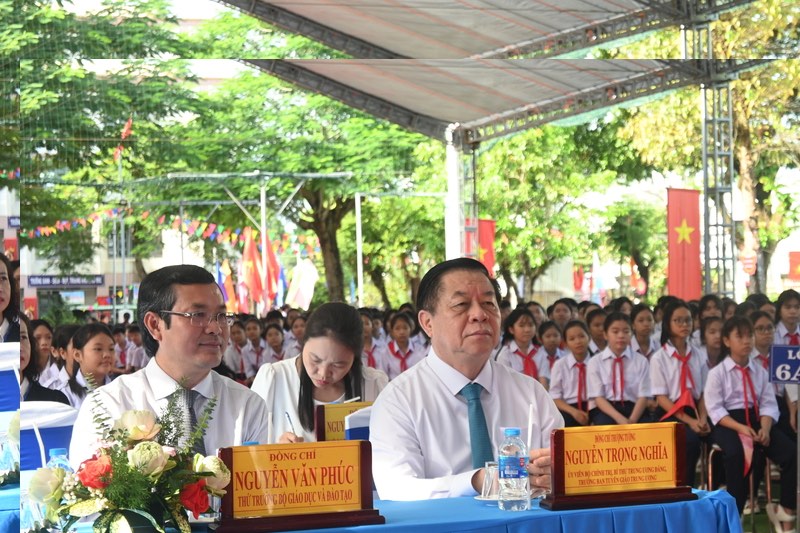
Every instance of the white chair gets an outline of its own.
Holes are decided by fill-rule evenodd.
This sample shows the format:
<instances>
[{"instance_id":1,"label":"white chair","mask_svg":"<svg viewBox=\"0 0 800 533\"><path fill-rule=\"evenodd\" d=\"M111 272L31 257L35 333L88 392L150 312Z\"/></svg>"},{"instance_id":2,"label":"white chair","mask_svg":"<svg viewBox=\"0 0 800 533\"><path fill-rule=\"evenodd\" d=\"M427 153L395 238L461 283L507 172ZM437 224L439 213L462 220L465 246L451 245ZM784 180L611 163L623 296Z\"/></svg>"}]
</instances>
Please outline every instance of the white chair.
<instances>
[{"instance_id":1,"label":"white chair","mask_svg":"<svg viewBox=\"0 0 800 533\"><path fill-rule=\"evenodd\" d=\"M344 420L345 428L345 440L369 440L369 426L372 406L369 406L345 416Z\"/></svg>"},{"instance_id":2,"label":"white chair","mask_svg":"<svg viewBox=\"0 0 800 533\"><path fill-rule=\"evenodd\" d=\"M54 448L69 448L73 427L78 411L74 408L68 405L56 402L36 401L22 402L21 411L20 434L20 467L22 471L30 471L43 466L47 463L47 450Z\"/></svg>"}]
</instances>

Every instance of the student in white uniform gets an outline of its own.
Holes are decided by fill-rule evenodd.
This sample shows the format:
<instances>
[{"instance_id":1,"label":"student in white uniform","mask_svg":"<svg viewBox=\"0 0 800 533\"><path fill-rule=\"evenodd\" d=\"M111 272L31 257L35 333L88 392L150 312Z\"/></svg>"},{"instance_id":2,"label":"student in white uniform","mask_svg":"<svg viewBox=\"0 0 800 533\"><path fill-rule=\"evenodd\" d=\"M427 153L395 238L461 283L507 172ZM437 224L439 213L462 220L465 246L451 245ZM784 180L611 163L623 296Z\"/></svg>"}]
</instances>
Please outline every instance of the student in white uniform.
<instances>
[{"instance_id":1,"label":"student in white uniform","mask_svg":"<svg viewBox=\"0 0 800 533\"><path fill-rule=\"evenodd\" d=\"M416 322L406 313L397 311L389 320L389 331L391 339L386 346L379 350L376 358L381 369L386 373L390 380L395 378L422 360L425 356L425 350L410 337Z\"/></svg>"},{"instance_id":2,"label":"student in white uniform","mask_svg":"<svg viewBox=\"0 0 800 533\"><path fill-rule=\"evenodd\" d=\"M291 358L297 355L288 356L284 346L284 335L282 325L272 323L267 325L264 334L265 339L267 344L266 351L265 363L273 363L281 361L286 358Z\"/></svg>"},{"instance_id":3,"label":"student in white uniform","mask_svg":"<svg viewBox=\"0 0 800 533\"><path fill-rule=\"evenodd\" d=\"M665 309L662 325L662 347L655 352L650 360L650 372L651 392L656 398L658 405L655 421L666 421L682 423L686 426L686 460L685 483L694 486L696 467L701 451L701 439L711 432L702 395L704 389L707 367L704 360L689 341L692 324L691 311L684 302L675 302Z\"/></svg>"},{"instance_id":4,"label":"student in white uniform","mask_svg":"<svg viewBox=\"0 0 800 533\"><path fill-rule=\"evenodd\" d=\"M595 309L588 312L586 316L586 321L590 336L590 340L588 348L590 356L596 355L604 350L607 344L604 334L604 325L605 319L608 313L603 309Z\"/></svg>"},{"instance_id":5,"label":"student in white uniform","mask_svg":"<svg viewBox=\"0 0 800 533\"><path fill-rule=\"evenodd\" d=\"M363 333L362 364L367 367L374 368L378 368L378 362L376 357L377 353L377 348L381 345L378 339L373 336L373 331L374 323L370 312L367 308L362 308L358 310L362 321Z\"/></svg>"},{"instance_id":6,"label":"student in white uniform","mask_svg":"<svg viewBox=\"0 0 800 533\"><path fill-rule=\"evenodd\" d=\"M781 293L775 303L776 311L776 319L775 344L782 345L792 345L796 346L800 345L800 294L792 288Z\"/></svg>"},{"instance_id":7,"label":"student in white uniform","mask_svg":"<svg viewBox=\"0 0 800 533\"><path fill-rule=\"evenodd\" d=\"M262 326L260 321L254 317L250 317L245 322L245 333L248 340L248 344L243 350L243 354L245 365L246 382L245 385L250 385L258 370L266 361L266 342L262 337Z\"/></svg>"},{"instance_id":8,"label":"student in white uniform","mask_svg":"<svg viewBox=\"0 0 800 533\"><path fill-rule=\"evenodd\" d=\"M648 305L644 304L637 304L632 307L630 316L632 325L633 334L631 340L631 348L634 353L638 353L649 360L652 355L659 347L659 343L652 338L654 330L654 316L652 311Z\"/></svg>"},{"instance_id":9,"label":"student in white uniform","mask_svg":"<svg viewBox=\"0 0 800 533\"><path fill-rule=\"evenodd\" d=\"M361 362L362 340L362 322L357 310L344 303L333 302L321 305L309 316L301 356L262 366L253 383L252 390L264 399L272 417L272 432L269 443L289 443L316 440L315 423L315 409L319 405L338 403L358 398L362 401L373 401L388 382L386 375L379 370L363 366Z\"/></svg>"},{"instance_id":10,"label":"student in white uniform","mask_svg":"<svg viewBox=\"0 0 800 533\"><path fill-rule=\"evenodd\" d=\"M700 336L701 344L698 346L694 346L694 348L704 361L707 369L706 373L720 362L722 357L722 340L721 335L722 327L724 322L721 317L711 316L701 321L700 330Z\"/></svg>"},{"instance_id":11,"label":"student in white uniform","mask_svg":"<svg viewBox=\"0 0 800 533\"><path fill-rule=\"evenodd\" d=\"M561 348L563 341L562 331L555 321L545 321L539 327L537 336L541 344L539 351L545 357L548 366L548 370L551 370L555 362L565 354L565 350Z\"/></svg>"},{"instance_id":12,"label":"student in white uniform","mask_svg":"<svg viewBox=\"0 0 800 533\"><path fill-rule=\"evenodd\" d=\"M533 342L536 336L536 328L533 315L527 307L517 307L510 314L503 323L503 346L498 354L496 359L498 363L508 366L539 381L543 386L547 387L550 379L550 368L544 351L540 351L541 347Z\"/></svg>"},{"instance_id":13,"label":"student in white uniform","mask_svg":"<svg viewBox=\"0 0 800 533\"><path fill-rule=\"evenodd\" d=\"M230 327L230 339L224 354L223 360L227 367L233 371L235 380L243 385L247 381L244 352L248 344L248 340L246 336L244 323L236 319Z\"/></svg>"},{"instance_id":14,"label":"student in white uniform","mask_svg":"<svg viewBox=\"0 0 800 533\"><path fill-rule=\"evenodd\" d=\"M796 451L789 438L774 426L779 414L773 388L768 381L768 373L750 358L754 340L752 323L747 317L735 316L724 323L722 336L727 356L709 372L704 394L709 416L713 424L712 438L723 449L727 489L736 500L738 511L742 512L747 495L748 474L760 479L764 466L764 455L781 468L781 489L780 504L767 503L768 516L777 530L792 530L795 520L797 475ZM742 439L752 443L753 448L751 468L748 472L744 472L745 457Z\"/></svg>"},{"instance_id":15,"label":"student in white uniform","mask_svg":"<svg viewBox=\"0 0 800 533\"><path fill-rule=\"evenodd\" d=\"M621 312L613 312L606 317L604 325L605 334L608 344L605 350L590 359L587 370L589 395L596 403L596 407L591 414L592 424L597 425L629 424L639 422L645 410L647 397L651 397L648 360L641 355L632 353L630 349L631 329L628 315Z\"/></svg>"},{"instance_id":16,"label":"student in white uniform","mask_svg":"<svg viewBox=\"0 0 800 533\"><path fill-rule=\"evenodd\" d=\"M568 353L555 362L552 370L549 393L564 418L566 427L586 426L590 423L589 413L596 405L588 399L587 362L590 356L588 352L589 334L586 324L580 320L571 320L566 325L564 335Z\"/></svg>"},{"instance_id":17,"label":"student in white uniform","mask_svg":"<svg viewBox=\"0 0 800 533\"><path fill-rule=\"evenodd\" d=\"M698 318L696 330L692 332L691 341L695 346L699 346L701 344L699 324L706 318L713 316L722 317L722 311L723 307L721 299L717 296L713 294L707 294L700 298L698 305Z\"/></svg>"}]
</instances>

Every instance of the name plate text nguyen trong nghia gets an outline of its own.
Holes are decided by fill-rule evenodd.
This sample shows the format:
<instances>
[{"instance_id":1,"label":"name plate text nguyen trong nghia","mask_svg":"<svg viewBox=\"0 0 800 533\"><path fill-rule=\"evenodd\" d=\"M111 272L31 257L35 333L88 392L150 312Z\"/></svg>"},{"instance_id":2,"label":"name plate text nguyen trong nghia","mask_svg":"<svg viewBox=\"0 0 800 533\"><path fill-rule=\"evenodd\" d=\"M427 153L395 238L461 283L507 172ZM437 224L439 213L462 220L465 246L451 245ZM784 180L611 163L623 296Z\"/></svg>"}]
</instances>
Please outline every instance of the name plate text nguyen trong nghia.
<instances>
[{"instance_id":1,"label":"name plate text nguyen trong nghia","mask_svg":"<svg viewBox=\"0 0 800 533\"><path fill-rule=\"evenodd\" d=\"M292 444L240 446L220 449L219 455L231 471L231 480L221 504L221 521L208 529L221 533L257 531L261 532L385 523L385 519L373 508L371 461L371 444L367 441L338 441Z\"/></svg>"},{"instance_id":2,"label":"name plate text nguyen trong nghia","mask_svg":"<svg viewBox=\"0 0 800 533\"><path fill-rule=\"evenodd\" d=\"M551 436L552 474L552 491L540 502L543 508L554 510L690 500L696 498L685 478L685 428L682 423L662 423L577 427L554 430Z\"/></svg>"},{"instance_id":3,"label":"name plate text nguyen trong nghia","mask_svg":"<svg viewBox=\"0 0 800 533\"><path fill-rule=\"evenodd\" d=\"M345 440L345 417L357 411L372 405L372 402L352 402L348 403L334 403L317 406L316 411L316 435L317 441L326 441Z\"/></svg>"}]
</instances>

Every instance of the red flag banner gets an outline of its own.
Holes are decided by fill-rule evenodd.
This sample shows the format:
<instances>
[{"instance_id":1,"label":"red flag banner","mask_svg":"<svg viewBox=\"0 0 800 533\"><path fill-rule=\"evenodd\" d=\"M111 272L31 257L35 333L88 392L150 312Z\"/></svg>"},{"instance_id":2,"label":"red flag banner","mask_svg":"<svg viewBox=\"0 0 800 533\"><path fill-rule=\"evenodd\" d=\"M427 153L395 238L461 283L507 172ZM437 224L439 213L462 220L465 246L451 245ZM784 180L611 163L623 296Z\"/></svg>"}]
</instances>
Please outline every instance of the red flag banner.
<instances>
[{"instance_id":1,"label":"red flag banner","mask_svg":"<svg viewBox=\"0 0 800 533\"><path fill-rule=\"evenodd\" d=\"M131 134L132 130L132 117L130 117L126 122L121 133L121 139L123 140L125 139Z\"/></svg>"},{"instance_id":2,"label":"red flag banner","mask_svg":"<svg viewBox=\"0 0 800 533\"><path fill-rule=\"evenodd\" d=\"M271 302L274 301L276 294L277 296L278 282L281 268L279 264L268 235L266 238L267 267L266 280L267 296Z\"/></svg>"},{"instance_id":3,"label":"red flag banner","mask_svg":"<svg viewBox=\"0 0 800 533\"><path fill-rule=\"evenodd\" d=\"M668 284L668 294L687 300L698 299L702 296L702 272L700 256L700 244L701 234L699 208L699 190L668 189L667 223L668 239L668 267L669 271Z\"/></svg>"},{"instance_id":4,"label":"red flag banner","mask_svg":"<svg viewBox=\"0 0 800 533\"><path fill-rule=\"evenodd\" d=\"M18 241L17 237L10 237L4 239L4 252L10 260L19 260L19 250Z\"/></svg>"},{"instance_id":5,"label":"red flag banner","mask_svg":"<svg viewBox=\"0 0 800 533\"><path fill-rule=\"evenodd\" d=\"M494 246L496 227L496 221L488 219L479 219L478 226L478 258L486 267L491 275L494 276L495 258Z\"/></svg>"},{"instance_id":6,"label":"red flag banner","mask_svg":"<svg viewBox=\"0 0 800 533\"><path fill-rule=\"evenodd\" d=\"M27 316L31 319L35 319L39 318L38 313L38 300L36 296L32 297L25 297L23 301L23 309Z\"/></svg>"},{"instance_id":7,"label":"red flag banner","mask_svg":"<svg viewBox=\"0 0 800 533\"><path fill-rule=\"evenodd\" d=\"M796 281L800 281L800 252L796 251L790 251L789 254L789 266L788 279Z\"/></svg>"},{"instance_id":8,"label":"red flag banner","mask_svg":"<svg viewBox=\"0 0 800 533\"><path fill-rule=\"evenodd\" d=\"M261 267L261 258L259 253L250 228L246 227L243 231L244 247L242 258L242 280L247 287L249 293L254 301L258 302L262 301L264 292L262 284Z\"/></svg>"}]
</instances>

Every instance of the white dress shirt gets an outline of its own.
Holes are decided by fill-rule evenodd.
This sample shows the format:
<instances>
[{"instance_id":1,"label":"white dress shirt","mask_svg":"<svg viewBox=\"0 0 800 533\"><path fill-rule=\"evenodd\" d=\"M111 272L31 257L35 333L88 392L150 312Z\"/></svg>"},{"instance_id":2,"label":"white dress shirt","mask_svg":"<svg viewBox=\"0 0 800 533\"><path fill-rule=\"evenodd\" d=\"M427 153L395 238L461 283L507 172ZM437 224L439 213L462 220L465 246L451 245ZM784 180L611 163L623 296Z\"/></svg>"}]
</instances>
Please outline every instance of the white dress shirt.
<instances>
[{"instance_id":1,"label":"white dress shirt","mask_svg":"<svg viewBox=\"0 0 800 533\"><path fill-rule=\"evenodd\" d=\"M380 368L388 377L391 380L401 374L401 360L392 353L401 351L394 341L390 339L388 343L378 348L375 353L376 361ZM411 338L408 344L407 351L412 351L406 360L408 370L425 358L426 351Z\"/></svg>"},{"instance_id":2,"label":"white dress shirt","mask_svg":"<svg viewBox=\"0 0 800 533\"><path fill-rule=\"evenodd\" d=\"M737 365L730 357L726 357L722 362L710 370L704 391L705 399L705 406L712 423L716 424L732 410L744 409L743 377L740 371L736 370ZM770 416L776 423L779 418L779 412L773 387L770 386L768 374L761 365L749 360L748 367L755 394L758 399L758 408L759 416ZM753 402L748 387L748 407L753 407Z\"/></svg>"},{"instance_id":3,"label":"white dress shirt","mask_svg":"<svg viewBox=\"0 0 800 533\"><path fill-rule=\"evenodd\" d=\"M99 403L115 421L124 412L131 409L150 410L160 415L167 406L168 398L180 387L179 383L165 373L158 364L156 358L152 358L144 369L131 374L121 376L87 396L80 409L74 426L70 448L70 462L76 470L82 461L93 456L100 433L94 428L92 407ZM212 371L193 389L200 393L194 407L199 418L208 399L216 396L217 403L203 441L207 455L213 455L218 448L239 445L248 441L267 443L267 408L260 397L245 387Z\"/></svg>"},{"instance_id":4,"label":"white dress shirt","mask_svg":"<svg viewBox=\"0 0 800 533\"><path fill-rule=\"evenodd\" d=\"M766 370L769 375L769 371L770 373L769 366L769 356L770 355L766 356L766 361L756 347L754 347L751 353L750 357L752 361ZM774 383L773 385L776 396L780 398L783 398L786 389L786 385L782 383ZM765 365L765 360L766 362L766 368Z\"/></svg>"},{"instance_id":5,"label":"white dress shirt","mask_svg":"<svg viewBox=\"0 0 800 533\"><path fill-rule=\"evenodd\" d=\"M601 353L594 356L589 360L587 378L590 398L602 397L610 401L627 401L636 402L639 398L652 396L650 389L649 366L648 360L640 354L633 354L629 347L622 353L623 363L624 389L622 399L620 396L619 385L617 385L617 397L614 396L614 383L619 381L619 371L613 374L615 354L607 347Z\"/></svg>"},{"instance_id":6,"label":"white dress shirt","mask_svg":"<svg viewBox=\"0 0 800 533\"><path fill-rule=\"evenodd\" d=\"M255 376L261 365L268 361L267 356L267 346L265 341L261 339L256 348L249 339L242 351L242 355L244 359L245 367L245 373L248 378Z\"/></svg>"},{"instance_id":7,"label":"white dress shirt","mask_svg":"<svg viewBox=\"0 0 800 533\"><path fill-rule=\"evenodd\" d=\"M430 347L427 358L389 383L373 405L370 426L370 439L373 449L373 476L380 498L392 500L415 500L476 495L470 481L476 469L472 467L467 402L458 392L470 382L463 374L443 362ZM482 386L481 401L494 451L503 442L503 427L520 427L526 439L530 404L535 405L531 449L549 447L551 430L563 427L563 418L545 389L538 381L490 359L474 381Z\"/></svg>"},{"instance_id":8,"label":"white dress shirt","mask_svg":"<svg viewBox=\"0 0 800 533\"><path fill-rule=\"evenodd\" d=\"M651 393L653 396L662 395L667 396L670 401L674 402L678 400L681 394L681 362L674 355L677 351L673 343L669 342L664 346L658 349L649 360ZM692 395L695 400L699 400L703 392L708 371L706 361L692 344L687 343L689 359L688 363L692 380L687 380L686 387L692 389Z\"/></svg>"},{"instance_id":9,"label":"white dress shirt","mask_svg":"<svg viewBox=\"0 0 800 533\"><path fill-rule=\"evenodd\" d=\"M659 344L651 337L648 340L648 344L646 347L642 348L634 334L631 339L631 349L633 353L637 353L650 359L656 350L660 348Z\"/></svg>"},{"instance_id":10,"label":"white dress shirt","mask_svg":"<svg viewBox=\"0 0 800 533\"><path fill-rule=\"evenodd\" d=\"M554 399L560 399L571 405L577 404L578 398L579 373L578 362L573 353L569 352L564 356L556 361L551 371L550 385L549 390L550 396ZM595 403L588 394L588 362L591 358L588 354L583 363L587 365L585 374L586 378L586 387L584 390L585 399L584 410L588 411L596 407Z\"/></svg>"},{"instance_id":11,"label":"white dress shirt","mask_svg":"<svg viewBox=\"0 0 800 533\"><path fill-rule=\"evenodd\" d=\"M496 358L497 362L503 365L511 368L519 372L524 373L524 364L525 358L516 353L517 351L526 352L520 349L516 341L512 340L501 349ZM545 378L549 380L551 376L551 371L546 351L542 347L538 347L536 352L533 357L536 366L538 378ZM529 346L528 350L532 349Z\"/></svg>"},{"instance_id":12,"label":"white dress shirt","mask_svg":"<svg viewBox=\"0 0 800 533\"><path fill-rule=\"evenodd\" d=\"M790 345L789 335L792 333L800 334L800 324L795 328L794 332L790 332L785 324L780 320L776 325L774 336L774 344L779 345Z\"/></svg>"},{"instance_id":13,"label":"white dress shirt","mask_svg":"<svg viewBox=\"0 0 800 533\"><path fill-rule=\"evenodd\" d=\"M275 363L263 365L259 370L252 385L252 391L259 395L264 400L267 410L272 417L272 433L269 437L268 443L275 443L282 434L290 431L304 438L307 443L317 441L315 431L307 431L302 425L299 418L298 405L300 393L300 378L297 368L296 357ZM362 367L364 379L362 386L361 401L373 401L388 383L388 378L382 371L367 367ZM328 403L338 403L336 402L319 402L315 401L315 405L324 405ZM286 416L287 412L291 421L291 428Z\"/></svg>"},{"instance_id":14,"label":"white dress shirt","mask_svg":"<svg viewBox=\"0 0 800 533\"><path fill-rule=\"evenodd\" d=\"M235 344L235 342L231 341L226 349L223 358L224 361L227 366L236 373L246 375L246 372L244 358L244 349L249 345L239 346Z\"/></svg>"}]
</instances>

